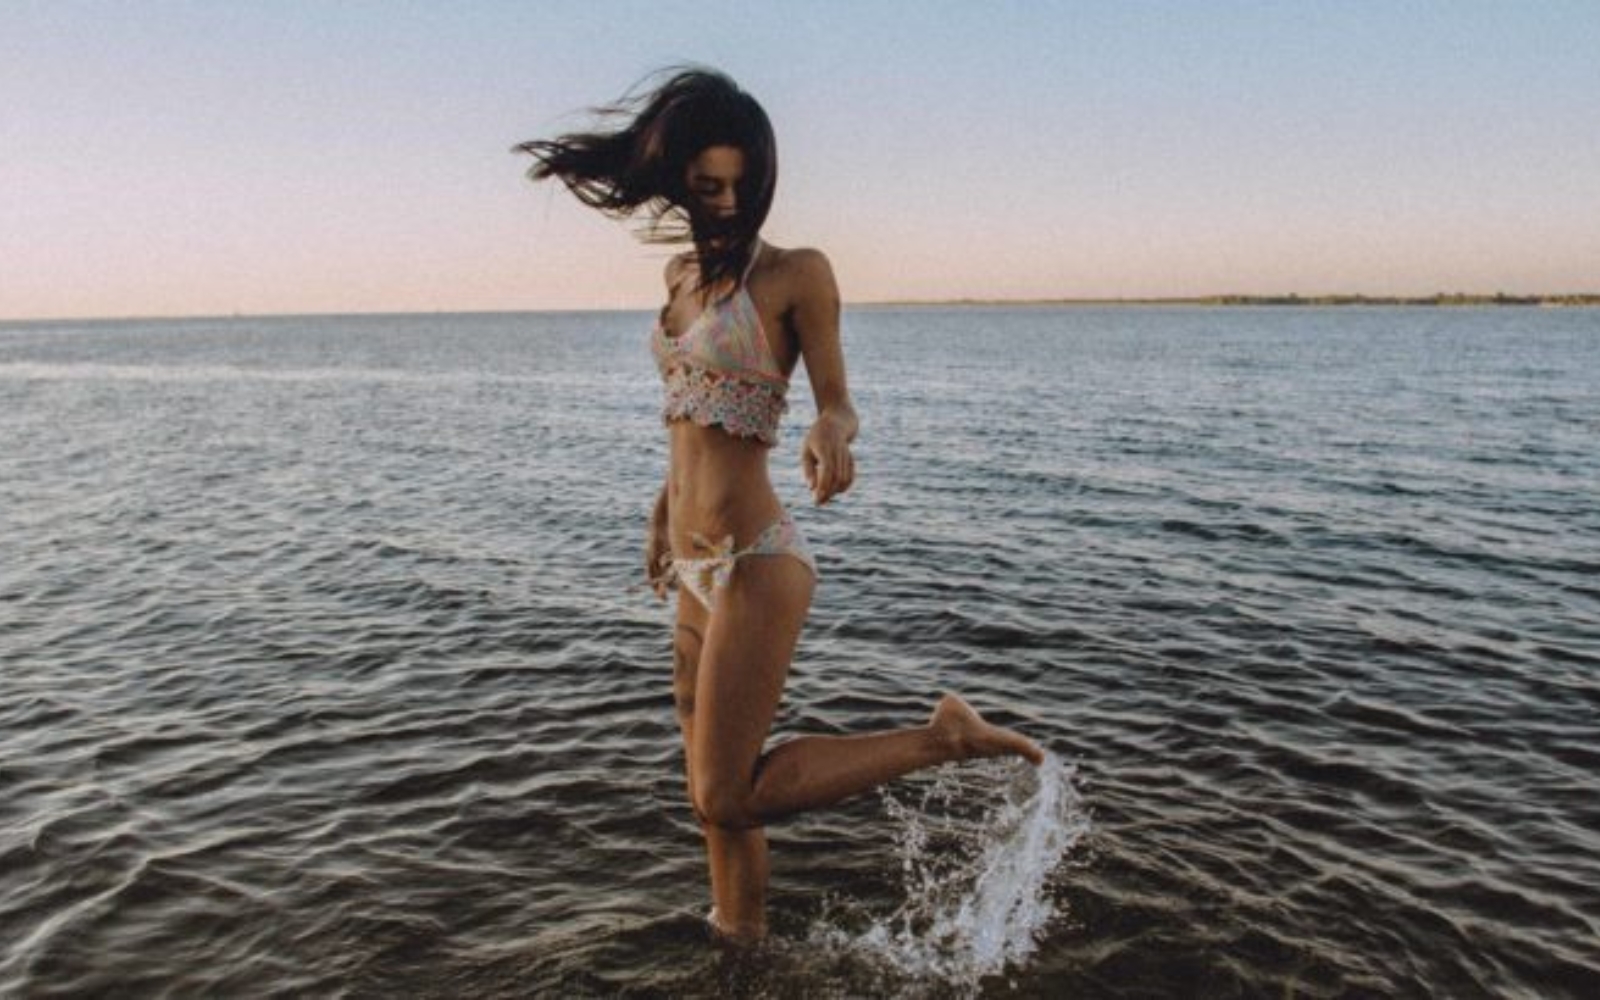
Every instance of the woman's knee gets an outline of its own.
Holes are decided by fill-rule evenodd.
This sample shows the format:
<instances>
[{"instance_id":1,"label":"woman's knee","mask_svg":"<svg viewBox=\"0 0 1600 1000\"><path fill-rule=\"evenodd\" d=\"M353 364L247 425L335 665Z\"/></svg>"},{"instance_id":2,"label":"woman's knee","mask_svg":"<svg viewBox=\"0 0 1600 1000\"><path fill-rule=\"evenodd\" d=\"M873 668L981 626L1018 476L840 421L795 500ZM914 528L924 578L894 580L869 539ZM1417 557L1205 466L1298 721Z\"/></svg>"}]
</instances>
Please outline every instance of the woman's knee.
<instances>
[{"instance_id":1,"label":"woman's knee","mask_svg":"<svg viewBox=\"0 0 1600 1000\"><path fill-rule=\"evenodd\" d=\"M689 784L692 809L701 822L726 829L744 829L762 826L763 822L753 809L753 781L734 777L711 775L704 778L692 774Z\"/></svg>"}]
</instances>

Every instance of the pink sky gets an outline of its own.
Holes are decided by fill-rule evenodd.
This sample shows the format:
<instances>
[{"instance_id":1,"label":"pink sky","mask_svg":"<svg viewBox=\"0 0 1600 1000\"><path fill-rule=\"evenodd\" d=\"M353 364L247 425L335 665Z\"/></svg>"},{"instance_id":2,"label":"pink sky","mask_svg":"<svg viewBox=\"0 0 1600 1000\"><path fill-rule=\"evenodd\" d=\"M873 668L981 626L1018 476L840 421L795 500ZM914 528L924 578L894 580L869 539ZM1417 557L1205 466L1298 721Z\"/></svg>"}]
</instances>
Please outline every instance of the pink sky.
<instances>
[{"instance_id":1,"label":"pink sky","mask_svg":"<svg viewBox=\"0 0 1600 1000\"><path fill-rule=\"evenodd\" d=\"M904 5L575 4L387 5L286 3L251 8L7 5L0 20L0 318L649 307L659 299L661 255L552 187L525 183L512 143L582 123L580 108L612 98L651 69L688 58L723 67L765 103L779 131L783 179L766 235L774 244L822 246L832 257L847 300L1157 296L1221 293L1595 292L1600 282L1600 8L1585 4L1295 5L1292 11L1241 5Z\"/></svg>"}]
</instances>

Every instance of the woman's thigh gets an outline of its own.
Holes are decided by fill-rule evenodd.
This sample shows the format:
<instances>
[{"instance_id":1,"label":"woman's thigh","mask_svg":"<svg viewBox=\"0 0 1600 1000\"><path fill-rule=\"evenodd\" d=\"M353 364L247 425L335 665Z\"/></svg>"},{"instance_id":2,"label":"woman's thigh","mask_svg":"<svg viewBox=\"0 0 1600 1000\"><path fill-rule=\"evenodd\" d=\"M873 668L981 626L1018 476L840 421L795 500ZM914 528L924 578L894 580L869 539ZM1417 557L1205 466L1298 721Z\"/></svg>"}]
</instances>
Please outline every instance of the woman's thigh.
<instances>
[{"instance_id":1,"label":"woman's thigh","mask_svg":"<svg viewBox=\"0 0 1600 1000\"><path fill-rule=\"evenodd\" d=\"M673 693L676 712L683 738L686 754L691 750L698 674L698 666L709 616L707 611L686 589L680 588L676 596L677 608L673 642Z\"/></svg>"},{"instance_id":2,"label":"woman's thigh","mask_svg":"<svg viewBox=\"0 0 1600 1000\"><path fill-rule=\"evenodd\" d=\"M700 653L694 695L694 725L690 743L690 769L699 781L749 783L775 716L797 641L808 612L815 583L811 570L795 558L779 555L746 556L735 566L727 586L718 591L715 611L709 616Z\"/></svg>"}]
</instances>

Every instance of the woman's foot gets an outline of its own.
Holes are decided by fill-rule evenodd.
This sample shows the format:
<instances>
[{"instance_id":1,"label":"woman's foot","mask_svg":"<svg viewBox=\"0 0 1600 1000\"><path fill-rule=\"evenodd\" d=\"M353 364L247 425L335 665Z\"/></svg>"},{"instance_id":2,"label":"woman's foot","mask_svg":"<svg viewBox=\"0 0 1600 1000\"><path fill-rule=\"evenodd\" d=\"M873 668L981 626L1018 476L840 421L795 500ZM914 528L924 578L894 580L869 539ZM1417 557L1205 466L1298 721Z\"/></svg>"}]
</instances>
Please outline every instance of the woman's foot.
<instances>
[{"instance_id":1,"label":"woman's foot","mask_svg":"<svg viewBox=\"0 0 1600 1000\"><path fill-rule=\"evenodd\" d=\"M949 747L953 761L1015 754L1024 758L1036 766L1042 763L1044 753L1035 743L1013 730L988 723L970 705L957 695L947 693L937 705L930 720L930 727L943 744Z\"/></svg>"}]
</instances>

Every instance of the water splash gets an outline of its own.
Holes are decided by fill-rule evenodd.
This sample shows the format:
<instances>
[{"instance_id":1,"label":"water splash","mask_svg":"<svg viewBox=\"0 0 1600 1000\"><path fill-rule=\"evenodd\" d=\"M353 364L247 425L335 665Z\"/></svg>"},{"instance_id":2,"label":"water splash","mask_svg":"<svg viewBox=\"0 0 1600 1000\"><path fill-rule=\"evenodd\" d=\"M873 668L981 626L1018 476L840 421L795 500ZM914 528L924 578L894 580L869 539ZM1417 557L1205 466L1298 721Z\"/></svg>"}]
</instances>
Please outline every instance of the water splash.
<instances>
[{"instance_id":1,"label":"water splash","mask_svg":"<svg viewBox=\"0 0 1600 1000\"><path fill-rule=\"evenodd\" d=\"M893 974L918 981L939 980L950 986L975 988L981 978L1023 963L1033 952L1040 934L1057 912L1047 890L1052 874L1089 829L1088 815L1074 781L1075 769L1050 754L1037 770L1008 761L943 768L912 805L886 790L883 795L887 812L895 824L895 845L901 864L905 898L890 915L872 917L865 931L851 936L825 915L812 939L874 960Z\"/></svg>"}]
</instances>

